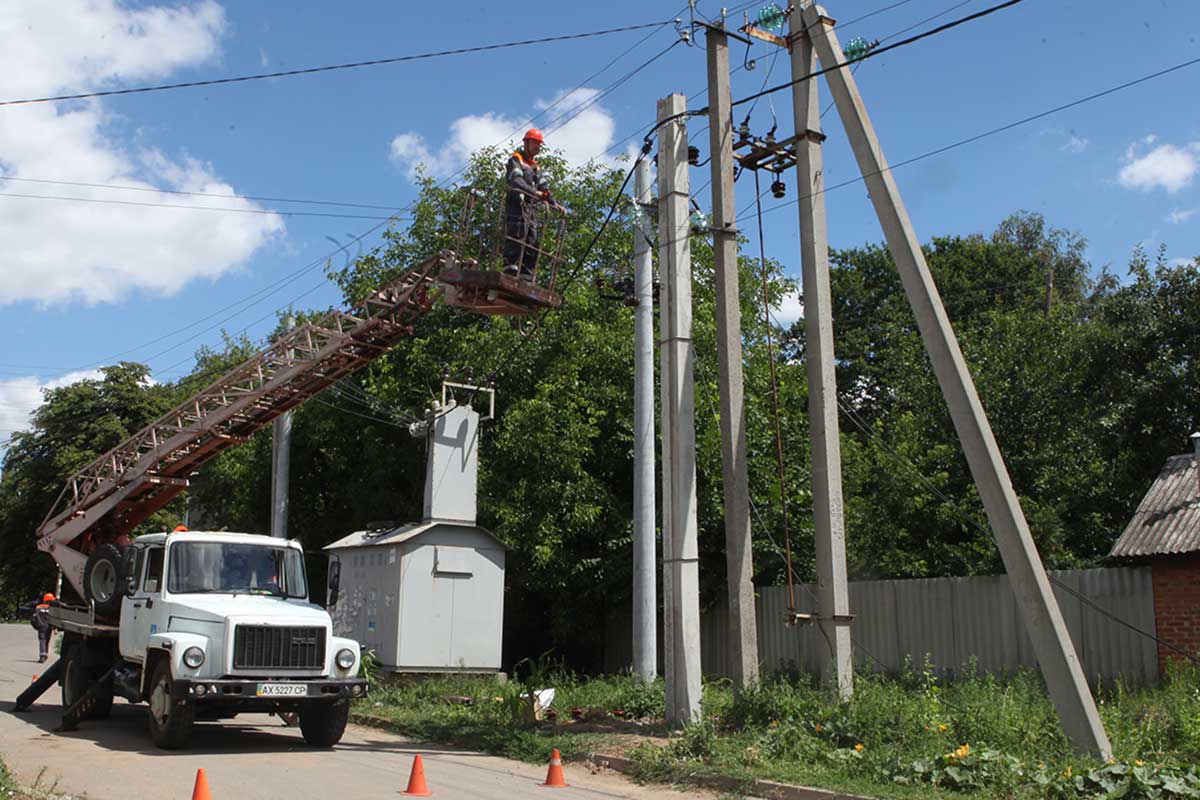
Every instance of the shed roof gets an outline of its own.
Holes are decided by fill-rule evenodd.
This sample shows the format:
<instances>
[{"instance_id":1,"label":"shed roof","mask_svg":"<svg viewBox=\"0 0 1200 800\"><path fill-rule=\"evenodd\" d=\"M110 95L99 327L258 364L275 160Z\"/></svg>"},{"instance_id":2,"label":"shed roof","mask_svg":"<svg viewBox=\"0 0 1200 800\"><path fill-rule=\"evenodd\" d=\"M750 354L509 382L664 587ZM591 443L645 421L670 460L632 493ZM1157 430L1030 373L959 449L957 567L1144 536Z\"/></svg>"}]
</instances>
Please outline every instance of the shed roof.
<instances>
[{"instance_id":1,"label":"shed roof","mask_svg":"<svg viewBox=\"0 0 1200 800\"><path fill-rule=\"evenodd\" d=\"M1189 454L1173 456L1169 459L1142 500L1130 522L1110 552L1111 557L1180 554L1200 551L1200 487L1195 457Z\"/></svg>"},{"instance_id":2,"label":"shed roof","mask_svg":"<svg viewBox=\"0 0 1200 800\"><path fill-rule=\"evenodd\" d=\"M394 546L411 540L437 529L466 531L480 533L495 541L500 547L506 549L503 543L489 531L479 526L456 522L433 520L419 523L410 523L396 528L356 531L324 547L325 550L373 546Z\"/></svg>"}]
</instances>

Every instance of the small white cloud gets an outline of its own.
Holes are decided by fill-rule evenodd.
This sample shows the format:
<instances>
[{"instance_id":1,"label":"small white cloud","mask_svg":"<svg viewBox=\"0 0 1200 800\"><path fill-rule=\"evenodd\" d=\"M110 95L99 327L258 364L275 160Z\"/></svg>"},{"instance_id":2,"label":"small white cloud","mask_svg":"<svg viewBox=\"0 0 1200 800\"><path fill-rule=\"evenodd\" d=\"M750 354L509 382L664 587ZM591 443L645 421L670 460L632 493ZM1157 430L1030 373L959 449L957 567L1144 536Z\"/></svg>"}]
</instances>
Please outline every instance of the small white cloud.
<instances>
[{"instance_id":1,"label":"small white cloud","mask_svg":"<svg viewBox=\"0 0 1200 800\"><path fill-rule=\"evenodd\" d=\"M1187 221L1197 213L1197 209L1174 209L1165 220L1173 224L1180 224Z\"/></svg>"},{"instance_id":2,"label":"small white cloud","mask_svg":"<svg viewBox=\"0 0 1200 800\"><path fill-rule=\"evenodd\" d=\"M1068 142L1063 145L1060 150L1073 154L1081 154L1087 149L1089 142L1088 138L1081 137L1071 132Z\"/></svg>"},{"instance_id":3,"label":"small white cloud","mask_svg":"<svg viewBox=\"0 0 1200 800\"><path fill-rule=\"evenodd\" d=\"M1190 266L1198 260L1194 258L1172 258L1168 260L1169 266L1174 267Z\"/></svg>"},{"instance_id":4,"label":"small white cloud","mask_svg":"<svg viewBox=\"0 0 1200 800\"><path fill-rule=\"evenodd\" d=\"M395 135L390 144L389 157L412 178L421 164L431 176L444 176L464 165L473 153L490 146L517 146L522 133L530 124L529 118L514 117L494 112L460 117L451 123L444 144L436 150L431 149L423 137L413 131ZM598 90L585 88L560 93L550 100L539 100L534 103L535 111L550 111L549 120L543 129L548 149L560 151L569 164L578 166L600 157L612 144L616 126L615 119L597 100Z\"/></svg>"},{"instance_id":5,"label":"small white cloud","mask_svg":"<svg viewBox=\"0 0 1200 800\"><path fill-rule=\"evenodd\" d=\"M84 370L71 372L46 382L36 377L21 377L0 381L0 442L9 439L14 432L27 430L32 413L44 402L44 391L69 385L82 380L102 378L102 373L98 370Z\"/></svg>"},{"instance_id":6,"label":"small white cloud","mask_svg":"<svg viewBox=\"0 0 1200 800\"><path fill-rule=\"evenodd\" d=\"M804 317L804 306L798 290L793 290L782 297L776 311L772 316L777 324L785 328L789 327Z\"/></svg>"},{"instance_id":7,"label":"small white cloud","mask_svg":"<svg viewBox=\"0 0 1200 800\"><path fill-rule=\"evenodd\" d=\"M1118 173L1118 182L1126 188L1142 191L1150 191L1159 187L1173 194L1189 185L1200 167L1200 142L1194 142L1181 146L1162 144L1140 155L1143 148L1153 145L1158 138L1152 135L1128 146L1125 156L1126 165Z\"/></svg>"}]
</instances>

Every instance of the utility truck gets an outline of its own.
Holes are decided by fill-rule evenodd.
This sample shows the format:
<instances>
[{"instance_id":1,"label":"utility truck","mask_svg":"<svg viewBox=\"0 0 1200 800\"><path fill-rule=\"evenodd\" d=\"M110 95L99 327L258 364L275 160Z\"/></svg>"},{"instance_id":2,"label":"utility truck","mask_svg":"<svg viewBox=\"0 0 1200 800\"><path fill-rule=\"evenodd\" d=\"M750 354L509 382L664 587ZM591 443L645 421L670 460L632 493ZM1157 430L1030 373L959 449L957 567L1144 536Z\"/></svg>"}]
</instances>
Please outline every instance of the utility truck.
<instances>
[{"instance_id":1,"label":"utility truck","mask_svg":"<svg viewBox=\"0 0 1200 800\"><path fill-rule=\"evenodd\" d=\"M115 697L148 704L148 729L155 744L168 750L188 745L194 720L218 720L246 712L294 713L307 743L326 748L339 742L347 724L351 699L366 694L367 680L357 677L361 656L356 641L335 637L327 610L309 602L304 553L299 543L244 533L178 531L144 535L122 550L106 544L92 553L86 572L91 600L87 609L54 602L50 609L51 624L64 632L61 658L40 681L60 682L65 729L74 727L80 720L107 718ZM335 598L339 574L335 561L329 586ZM109 621L96 616L102 609Z\"/></svg>"},{"instance_id":2,"label":"utility truck","mask_svg":"<svg viewBox=\"0 0 1200 800\"><path fill-rule=\"evenodd\" d=\"M552 287L562 258L565 216L558 210L559 224L535 243L517 242L521 250L531 245L549 272L549 286L502 273L497 262L503 248L497 243L478 259L443 249L405 270L346 311L337 310L285 333L254 356L71 476L37 532L37 547L54 558L74 600L51 604L50 624L64 633L61 658L18 698L14 710L22 712L57 682L62 686L62 730L73 729L81 720L107 717L115 696L149 704L149 730L156 744L166 748L184 747L196 719L217 719L245 711L296 712L305 739L314 746L333 746L343 735L351 699L367 692L367 682L357 676L361 660L358 643L333 636L329 613L310 602L302 548L297 542L250 534L179 531L132 536L135 529L187 488L197 469L224 450L245 441L264 425L379 357L409 335L437 298L469 312L535 319L562 304ZM475 231L472 221L478 193L467 191L455 239L465 250ZM329 565L329 598L337 599L341 564L334 558Z\"/></svg>"}]
</instances>

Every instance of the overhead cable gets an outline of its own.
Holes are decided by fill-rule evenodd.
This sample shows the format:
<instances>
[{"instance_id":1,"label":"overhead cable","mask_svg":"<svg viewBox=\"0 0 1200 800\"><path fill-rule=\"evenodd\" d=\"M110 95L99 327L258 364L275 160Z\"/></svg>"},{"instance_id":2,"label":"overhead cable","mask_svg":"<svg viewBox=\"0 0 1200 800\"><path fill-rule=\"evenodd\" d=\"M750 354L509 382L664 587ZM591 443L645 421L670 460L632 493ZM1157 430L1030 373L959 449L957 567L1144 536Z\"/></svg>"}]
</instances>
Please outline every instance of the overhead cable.
<instances>
[{"instance_id":1,"label":"overhead cable","mask_svg":"<svg viewBox=\"0 0 1200 800\"><path fill-rule=\"evenodd\" d=\"M663 21L647 23L587 32L445 50L387 58L266 73L259 73L223 78L136 87L43 97L7 100L0 101L0 106L10 106L135 94L246 82L408 62L450 56L492 51L525 46L591 38L661 26Z\"/></svg>"}]
</instances>

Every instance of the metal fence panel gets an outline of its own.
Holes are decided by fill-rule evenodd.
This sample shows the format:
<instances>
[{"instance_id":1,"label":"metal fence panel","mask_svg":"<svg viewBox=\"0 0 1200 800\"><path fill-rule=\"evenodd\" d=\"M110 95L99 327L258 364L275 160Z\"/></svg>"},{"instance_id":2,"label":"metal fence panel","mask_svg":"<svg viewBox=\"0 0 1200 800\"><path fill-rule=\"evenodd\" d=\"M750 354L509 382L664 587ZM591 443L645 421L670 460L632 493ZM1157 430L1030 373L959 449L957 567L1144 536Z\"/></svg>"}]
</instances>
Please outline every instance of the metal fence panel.
<instances>
[{"instance_id":1,"label":"metal fence panel","mask_svg":"<svg viewBox=\"0 0 1200 800\"><path fill-rule=\"evenodd\" d=\"M983 671L1003 671L1038 665L1007 576L851 582L849 589L854 655L858 667L889 671L902 669L909 658L917 669L928 655L934 668L941 674L956 672L970 659ZM1149 567L1054 572L1054 592L1090 684L1111 684L1120 679L1140 685L1158 680L1157 652L1154 641L1080 600L1073 591L1137 629L1151 634L1155 632L1153 594ZM787 588L767 587L758 589L756 609L760 662L765 673L801 670L816 673L830 654L817 625L786 626ZM724 602L717 602L702 614L701 648L703 670L708 676L727 676L728 624ZM815 612L815 586L796 586L797 611ZM621 640L629 638L628 615L620 615L617 622ZM625 641L608 651L627 661Z\"/></svg>"}]
</instances>

